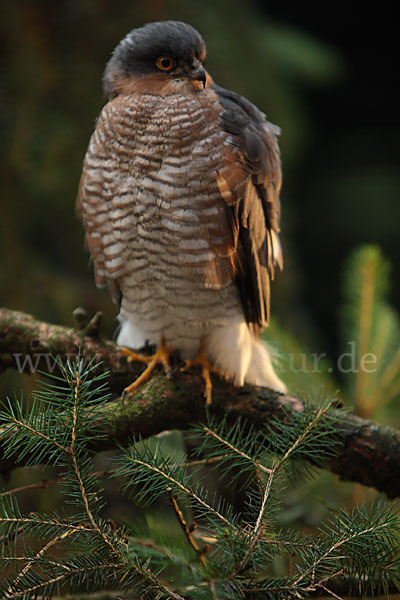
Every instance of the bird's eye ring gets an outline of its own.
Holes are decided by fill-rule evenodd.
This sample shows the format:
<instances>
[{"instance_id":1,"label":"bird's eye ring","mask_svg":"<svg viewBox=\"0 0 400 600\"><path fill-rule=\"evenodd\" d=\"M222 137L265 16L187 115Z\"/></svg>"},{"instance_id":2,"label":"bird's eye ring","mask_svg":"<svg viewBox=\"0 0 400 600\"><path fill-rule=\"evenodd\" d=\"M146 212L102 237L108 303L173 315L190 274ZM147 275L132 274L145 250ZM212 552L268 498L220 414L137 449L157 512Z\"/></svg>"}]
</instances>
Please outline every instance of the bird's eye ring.
<instances>
[{"instance_id":1,"label":"bird's eye ring","mask_svg":"<svg viewBox=\"0 0 400 600\"><path fill-rule=\"evenodd\" d=\"M169 71L173 69L175 65L174 61L171 57L167 56L162 56L157 59L156 64L159 69L163 71Z\"/></svg>"}]
</instances>

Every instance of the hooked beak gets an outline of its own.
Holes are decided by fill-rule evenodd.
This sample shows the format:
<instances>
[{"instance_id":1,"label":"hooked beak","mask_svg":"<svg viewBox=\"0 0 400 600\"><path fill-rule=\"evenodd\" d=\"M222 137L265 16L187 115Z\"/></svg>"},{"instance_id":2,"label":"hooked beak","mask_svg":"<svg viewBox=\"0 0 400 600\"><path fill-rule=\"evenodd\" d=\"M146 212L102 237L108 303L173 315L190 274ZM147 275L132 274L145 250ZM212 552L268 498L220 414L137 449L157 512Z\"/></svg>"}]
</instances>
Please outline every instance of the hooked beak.
<instances>
[{"instance_id":1,"label":"hooked beak","mask_svg":"<svg viewBox=\"0 0 400 600\"><path fill-rule=\"evenodd\" d=\"M193 69L190 76L193 80L197 81L201 81L203 84L203 88L205 88L207 79L207 75L205 69L202 67L198 67L194 69Z\"/></svg>"}]
</instances>

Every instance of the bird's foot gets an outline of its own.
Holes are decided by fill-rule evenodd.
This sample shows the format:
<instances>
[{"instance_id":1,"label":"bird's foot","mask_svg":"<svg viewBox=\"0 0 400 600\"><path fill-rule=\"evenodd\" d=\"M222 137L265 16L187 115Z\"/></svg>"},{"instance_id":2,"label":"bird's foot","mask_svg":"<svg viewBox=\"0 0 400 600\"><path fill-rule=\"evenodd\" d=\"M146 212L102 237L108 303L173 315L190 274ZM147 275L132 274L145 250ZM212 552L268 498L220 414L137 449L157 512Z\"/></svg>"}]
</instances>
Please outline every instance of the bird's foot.
<instances>
[{"instance_id":1,"label":"bird's foot","mask_svg":"<svg viewBox=\"0 0 400 600\"><path fill-rule=\"evenodd\" d=\"M202 372L202 377L205 383L204 396L206 401L206 405L210 405L212 401L212 385L210 373L214 373L224 378L224 373L209 362L204 351L204 347L202 347L198 355L192 360L186 360L184 365L181 369L182 372L192 367L200 367Z\"/></svg>"},{"instance_id":2,"label":"bird's foot","mask_svg":"<svg viewBox=\"0 0 400 600\"><path fill-rule=\"evenodd\" d=\"M163 365L166 374L168 378L172 378L172 374L169 362L170 352L168 349L164 340L162 340L159 347L153 355L148 356L137 353L125 347L121 348L120 352L127 357L128 362L141 362L147 364L146 368L137 379L123 390L122 398L124 399L126 395L135 391L145 382L149 379L153 371L159 364Z\"/></svg>"}]
</instances>

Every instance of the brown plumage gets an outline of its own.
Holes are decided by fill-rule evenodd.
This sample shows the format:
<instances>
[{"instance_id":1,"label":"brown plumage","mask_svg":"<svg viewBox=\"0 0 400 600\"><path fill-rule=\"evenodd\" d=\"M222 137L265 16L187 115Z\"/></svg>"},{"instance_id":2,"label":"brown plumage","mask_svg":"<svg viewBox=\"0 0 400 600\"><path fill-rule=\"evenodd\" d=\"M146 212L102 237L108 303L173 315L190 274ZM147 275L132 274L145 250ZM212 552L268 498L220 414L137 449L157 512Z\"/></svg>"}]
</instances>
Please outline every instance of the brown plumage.
<instances>
[{"instance_id":1,"label":"brown plumage","mask_svg":"<svg viewBox=\"0 0 400 600\"><path fill-rule=\"evenodd\" d=\"M192 359L202 350L208 360L239 384L247 381L285 391L285 387L273 371L268 349L259 339L259 333L268 321L270 286L275 264L282 265L279 237L279 194L281 182L280 160L276 137L278 131L253 104L236 94L216 86L201 65L205 55L204 42L198 33L187 24L170 21L150 24L132 31L116 48L106 68L104 84L109 100L100 115L85 158L77 205L83 217L89 249L94 260L97 285L107 284L120 307L121 329L118 342L136 349L148 342L159 345L162 340L168 350L178 351L183 359Z\"/></svg>"}]
</instances>

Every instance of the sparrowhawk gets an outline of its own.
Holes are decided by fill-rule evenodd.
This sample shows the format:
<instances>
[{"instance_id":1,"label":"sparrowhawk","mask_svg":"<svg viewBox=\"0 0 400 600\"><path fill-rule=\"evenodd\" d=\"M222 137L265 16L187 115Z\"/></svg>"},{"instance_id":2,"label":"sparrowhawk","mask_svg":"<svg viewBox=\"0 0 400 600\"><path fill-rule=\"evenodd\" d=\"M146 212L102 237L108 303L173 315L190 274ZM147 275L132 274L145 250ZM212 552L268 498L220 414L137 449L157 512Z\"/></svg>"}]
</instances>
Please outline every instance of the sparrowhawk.
<instances>
[{"instance_id":1,"label":"sparrowhawk","mask_svg":"<svg viewBox=\"0 0 400 600\"><path fill-rule=\"evenodd\" d=\"M248 100L215 84L202 65L206 54L203 39L193 27L182 22L166 21L147 24L130 32L116 47L105 69L104 88L108 101L100 114L85 157L77 204L84 222L89 250L94 260L96 284L109 286L114 299L120 306L118 344L139 349L147 342L159 347L140 380L144 380L159 361L167 367L169 354L176 351L182 359L202 366L206 381L206 398L210 401L208 367L217 369L239 386L246 382L285 392L285 386L274 372L269 349L260 338L260 332L268 322L270 287L276 265L283 266L279 236L281 171L277 135L280 131ZM138 387L136 381L127 391Z\"/></svg>"}]
</instances>

